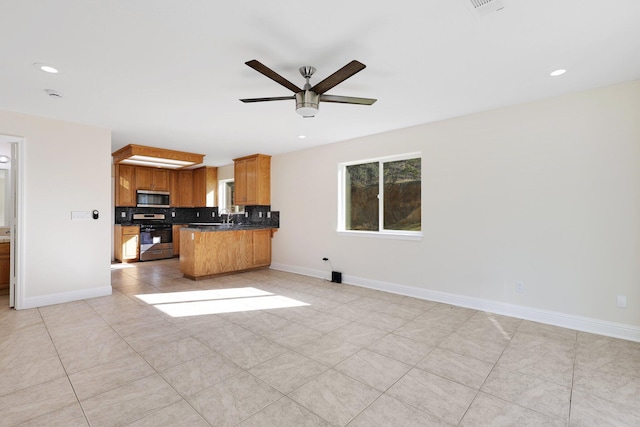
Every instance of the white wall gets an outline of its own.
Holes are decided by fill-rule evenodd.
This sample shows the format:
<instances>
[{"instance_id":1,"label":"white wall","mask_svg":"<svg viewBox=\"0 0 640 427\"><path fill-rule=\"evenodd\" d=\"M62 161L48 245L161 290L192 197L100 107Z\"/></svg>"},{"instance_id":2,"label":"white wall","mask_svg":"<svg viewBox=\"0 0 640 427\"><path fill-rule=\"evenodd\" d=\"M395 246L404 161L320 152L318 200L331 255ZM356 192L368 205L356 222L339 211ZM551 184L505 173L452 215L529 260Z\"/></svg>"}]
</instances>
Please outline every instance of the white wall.
<instances>
[{"instance_id":1,"label":"white wall","mask_svg":"<svg viewBox=\"0 0 640 427\"><path fill-rule=\"evenodd\" d=\"M320 260L326 255L347 282L519 316L640 341L640 81L618 85L310 149L272 157L272 207L282 212L281 228L273 240L273 267L327 278L329 266ZM420 242L337 236L337 163L402 153L422 151L422 221L424 237ZM628 309L616 308L616 295L627 295ZM523 281L525 293L515 293L515 282Z\"/></svg>"},{"instance_id":2,"label":"white wall","mask_svg":"<svg viewBox=\"0 0 640 427\"><path fill-rule=\"evenodd\" d=\"M111 224L111 135L109 130L95 127L48 119L0 110L0 133L24 137L24 176L23 267L23 308L38 306L91 297L110 294ZM98 209L101 214L99 220L71 221L71 211L90 211Z\"/></svg>"},{"instance_id":3,"label":"white wall","mask_svg":"<svg viewBox=\"0 0 640 427\"><path fill-rule=\"evenodd\" d=\"M234 179L234 165L232 162L232 164L221 166L219 166L217 171L218 173L218 180L229 179Z\"/></svg>"}]
</instances>

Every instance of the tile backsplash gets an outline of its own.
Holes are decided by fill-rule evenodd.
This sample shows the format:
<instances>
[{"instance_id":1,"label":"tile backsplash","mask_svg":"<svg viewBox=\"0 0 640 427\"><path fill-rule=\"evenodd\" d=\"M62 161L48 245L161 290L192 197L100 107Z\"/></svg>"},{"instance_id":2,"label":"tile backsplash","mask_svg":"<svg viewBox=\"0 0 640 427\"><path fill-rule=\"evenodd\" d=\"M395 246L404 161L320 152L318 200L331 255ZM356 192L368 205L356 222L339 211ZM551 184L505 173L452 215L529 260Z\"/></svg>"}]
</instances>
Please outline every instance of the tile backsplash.
<instances>
[{"instance_id":1,"label":"tile backsplash","mask_svg":"<svg viewBox=\"0 0 640 427\"><path fill-rule=\"evenodd\" d=\"M132 218L134 213L156 213L165 214L166 218L166 222L174 224L183 224L199 222L220 222L226 220L227 213L220 215L217 207L192 208L148 208L126 207L115 207L115 223L125 225L132 223ZM271 226L279 229L280 221L280 215L279 211L271 211L269 206L246 206L244 213L231 214L231 221L237 224L255 224Z\"/></svg>"}]
</instances>

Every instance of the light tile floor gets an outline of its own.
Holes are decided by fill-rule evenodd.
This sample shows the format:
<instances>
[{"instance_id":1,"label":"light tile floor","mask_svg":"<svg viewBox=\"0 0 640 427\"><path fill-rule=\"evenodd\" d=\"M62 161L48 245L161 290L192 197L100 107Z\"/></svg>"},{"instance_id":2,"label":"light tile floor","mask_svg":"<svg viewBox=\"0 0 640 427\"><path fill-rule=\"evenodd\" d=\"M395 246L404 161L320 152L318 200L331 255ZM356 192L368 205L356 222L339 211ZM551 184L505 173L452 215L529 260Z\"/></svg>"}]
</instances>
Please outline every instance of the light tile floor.
<instances>
[{"instance_id":1,"label":"light tile floor","mask_svg":"<svg viewBox=\"0 0 640 427\"><path fill-rule=\"evenodd\" d=\"M112 267L113 296L21 311L8 310L6 296L0 303L0 426L36 426L356 426L640 426L640 344L407 297L270 270L265 270L194 282L180 277L177 259Z\"/></svg>"}]
</instances>

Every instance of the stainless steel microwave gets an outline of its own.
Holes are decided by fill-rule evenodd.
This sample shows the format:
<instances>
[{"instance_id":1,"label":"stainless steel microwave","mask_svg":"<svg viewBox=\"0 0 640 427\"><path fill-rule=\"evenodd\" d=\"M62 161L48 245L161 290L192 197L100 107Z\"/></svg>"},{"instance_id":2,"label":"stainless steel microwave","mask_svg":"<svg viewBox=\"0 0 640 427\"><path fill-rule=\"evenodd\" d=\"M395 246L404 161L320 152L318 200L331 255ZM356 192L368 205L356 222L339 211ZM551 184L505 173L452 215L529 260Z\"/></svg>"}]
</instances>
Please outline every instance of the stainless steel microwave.
<instances>
[{"instance_id":1,"label":"stainless steel microwave","mask_svg":"<svg viewBox=\"0 0 640 427\"><path fill-rule=\"evenodd\" d=\"M165 191L139 190L137 190L136 206L139 207L170 208L170 193Z\"/></svg>"}]
</instances>

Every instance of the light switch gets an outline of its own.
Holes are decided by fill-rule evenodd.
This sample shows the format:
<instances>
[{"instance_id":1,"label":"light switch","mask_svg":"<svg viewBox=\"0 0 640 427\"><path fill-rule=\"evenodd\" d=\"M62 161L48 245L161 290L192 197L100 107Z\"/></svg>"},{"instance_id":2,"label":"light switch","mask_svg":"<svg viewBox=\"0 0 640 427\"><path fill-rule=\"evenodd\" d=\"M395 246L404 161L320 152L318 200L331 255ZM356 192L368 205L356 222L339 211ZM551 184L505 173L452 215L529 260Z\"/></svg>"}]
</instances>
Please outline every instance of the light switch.
<instances>
[{"instance_id":1,"label":"light switch","mask_svg":"<svg viewBox=\"0 0 640 427\"><path fill-rule=\"evenodd\" d=\"M89 220L93 217L91 211L72 211L71 214L71 220Z\"/></svg>"}]
</instances>

